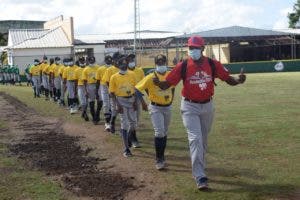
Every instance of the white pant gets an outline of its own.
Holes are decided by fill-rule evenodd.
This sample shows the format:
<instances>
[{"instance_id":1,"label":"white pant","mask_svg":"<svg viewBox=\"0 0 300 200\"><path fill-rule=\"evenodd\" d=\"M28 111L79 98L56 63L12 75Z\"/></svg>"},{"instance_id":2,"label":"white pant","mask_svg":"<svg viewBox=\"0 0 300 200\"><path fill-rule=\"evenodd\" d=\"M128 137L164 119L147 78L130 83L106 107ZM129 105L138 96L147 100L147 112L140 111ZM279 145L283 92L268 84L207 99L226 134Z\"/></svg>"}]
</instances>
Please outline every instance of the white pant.
<instances>
[{"instance_id":1,"label":"white pant","mask_svg":"<svg viewBox=\"0 0 300 200\"><path fill-rule=\"evenodd\" d=\"M79 85L78 88L78 96L80 103L81 106L83 107L87 105L86 91L85 90L84 85Z\"/></svg>"},{"instance_id":2,"label":"white pant","mask_svg":"<svg viewBox=\"0 0 300 200\"><path fill-rule=\"evenodd\" d=\"M37 76L32 76L32 79L34 88L36 95L39 95L40 87L40 76L39 75Z\"/></svg>"},{"instance_id":3,"label":"white pant","mask_svg":"<svg viewBox=\"0 0 300 200\"><path fill-rule=\"evenodd\" d=\"M171 105L166 107L157 106L149 104L149 111L151 118L152 124L154 129L155 137L159 137L161 138L167 136L168 129L171 119L171 110L172 106Z\"/></svg>"},{"instance_id":4,"label":"white pant","mask_svg":"<svg viewBox=\"0 0 300 200\"><path fill-rule=\"evenodd\" d=\"M120 113L121 129L128 131L127 132L131 130L135 130L136 128L136 112L133 107L133 102L135 101L135 97L128 98L118 97L117 98L118 100L123 109L123 113L121 115Z\"/></svg>"},{"instance_id":5,"label":"white pant","mask_svg":"<svg viewBox=\"0 0 300 200\"><path fill-rule=\"evenodd\" d=\"M75 98L75 81L67 81L67 88L68 94L68 98L73 99Z\"/></svg>"},{"instance_id":6,"label":"white pant","mask_svg":"<svg viewBox=\"0 0 300 200\"><path fill-rule=\"evenodd\" d=\"M103 102L103 107L104 113L108 113L112 112L110 110L110 102L109 93L107 85L102 85L102 84L100 85L101 89L101 94Z\"/></svg>"},{"instance_id":7,"label":"white pant","mask_svg":"<svg viewBox=\"0 0 300 200\"><path fill-rule=\"evenodd\" d=\"M181 105L181 109L182 117L184 125L187 130L189 143L192 166L192 173L195 179L199 179L206 176L205 173L205 155L207 148L207 140L208 134L211 128L213 120L214 109L213 102L211 101L207 103L203 104L193 103L186 101L182 98Z\"/></svg>"}]
</instances>

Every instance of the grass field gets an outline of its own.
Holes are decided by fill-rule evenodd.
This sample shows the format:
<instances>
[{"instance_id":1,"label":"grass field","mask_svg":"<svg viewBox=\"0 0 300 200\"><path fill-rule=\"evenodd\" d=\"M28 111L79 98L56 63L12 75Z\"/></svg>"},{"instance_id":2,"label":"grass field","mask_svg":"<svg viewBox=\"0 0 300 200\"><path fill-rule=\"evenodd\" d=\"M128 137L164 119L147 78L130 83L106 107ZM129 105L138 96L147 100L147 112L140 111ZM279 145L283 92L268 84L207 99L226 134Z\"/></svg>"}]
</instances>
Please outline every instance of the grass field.
<instances>
[{"instance_id":1,"label":"grass field","mask_svg":"<svg viewBox=\"0 0 300 200\"><path fill-rule=\"evenodd\" d=\"M205 193L197 191L191 173L187 135L183 127L179 107L181 89L177 88L177 96L174 103L167 150L167 159L170 169L160 174L169 182L167 193L180 199L288 199L298 199L300 184L300 72L293 73L277 73L249 74L245 84L234 87L229 86L224 83L219 82L215 90L215 119L212 132L210 132L207 159L207 173L210 180L210 185L213 189L212 192ZM51 104L42 100L33 100L30 88L24 87L0 86L0 91L4 91L18 98L44 115L63 117L69 120L82 123L78 116L72 117L64 110L56 106L46 107ZM148 113L143 113L143 121L148 128L140 132L140 139L143 143L142 151L146 155L153 151L152 143L153 135ZM117 139L111 142L119 142Z\"/></svg>"}]
</instances>

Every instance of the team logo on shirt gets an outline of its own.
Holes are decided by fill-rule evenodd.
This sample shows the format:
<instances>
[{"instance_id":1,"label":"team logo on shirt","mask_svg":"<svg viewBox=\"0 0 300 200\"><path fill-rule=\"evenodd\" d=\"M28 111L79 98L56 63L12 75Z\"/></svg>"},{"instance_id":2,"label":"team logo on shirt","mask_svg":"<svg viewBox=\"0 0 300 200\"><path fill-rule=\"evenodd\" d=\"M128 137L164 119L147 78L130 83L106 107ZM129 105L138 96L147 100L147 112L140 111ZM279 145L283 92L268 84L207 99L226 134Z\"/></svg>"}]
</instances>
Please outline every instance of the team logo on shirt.
<instances>
[{"instance_id":1,"label":"team logo on shirt","mask_svg":"<svg viewBox=\"0 0 300 200\"><path fill-rule=\"evenodd\" d=\"M209 76L205 71L197 71L194 75L188 78L191 85L195 85L195 84L199 86L200 90L203 90L207 89L207 83L212 82L212 78L210 74Z\"/></svg>"}]
</instances>

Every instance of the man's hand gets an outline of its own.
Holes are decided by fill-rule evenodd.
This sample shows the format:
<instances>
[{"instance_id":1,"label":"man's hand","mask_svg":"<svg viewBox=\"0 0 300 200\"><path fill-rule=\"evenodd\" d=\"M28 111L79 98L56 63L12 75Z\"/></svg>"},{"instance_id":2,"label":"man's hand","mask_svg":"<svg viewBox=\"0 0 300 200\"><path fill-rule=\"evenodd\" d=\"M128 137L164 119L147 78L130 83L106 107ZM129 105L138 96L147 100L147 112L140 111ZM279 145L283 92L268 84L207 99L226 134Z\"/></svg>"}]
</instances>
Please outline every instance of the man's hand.
<instances>
[{"instance_id":1,"label":"man's hand","mask_svg":"<svg viewBox=\"0 0 300 200\"><path fill-rule=\"evenodd\" d=\"M160 82L158 77L155 71L154 74L155 77L152 78L153 82L155 85L159 85L159 81Z\"/></svg>"},{"instance_id":2,"label":"man's hand","mask_svg":"<svg viewBox=\"0 0 300 200\"><path fill-rule=\"evenodd\" d=\"M246 74L245 76L244 71L242 67L239 75L239 82L240 84L244 83L246 79Z\"/></svg>"},{"instance_id":3,"label":"man's hand","mask_svg":"<svg viewBox=\"0 0 300 200\"><path fill-rule=\"evenodd\" d=\"M117 112L121 114L123 114L123 107L119 104L117 104Z\"/></svg>"},{"instance_id":4,"label":"man's hand","mask_svg":"<svg viewBox=\"0 0 300 200\"><path fill-rule=\"evenodd\" d=\"M133 107L134 111L137 111L137 106L138 106L136 101L133 102Z\"/></svg>"},{"instance_id":5,"label":"man's hand","mask_svg":"<svg viewBox=\"0 0 300 200\"><path fill-rule=\"evenodd\" d=\"M144 102L146 101L142 101L141 105L142 103L142 107L143 111L148 111L148 107L146 103Z\"/></svg>"}]
</instances>

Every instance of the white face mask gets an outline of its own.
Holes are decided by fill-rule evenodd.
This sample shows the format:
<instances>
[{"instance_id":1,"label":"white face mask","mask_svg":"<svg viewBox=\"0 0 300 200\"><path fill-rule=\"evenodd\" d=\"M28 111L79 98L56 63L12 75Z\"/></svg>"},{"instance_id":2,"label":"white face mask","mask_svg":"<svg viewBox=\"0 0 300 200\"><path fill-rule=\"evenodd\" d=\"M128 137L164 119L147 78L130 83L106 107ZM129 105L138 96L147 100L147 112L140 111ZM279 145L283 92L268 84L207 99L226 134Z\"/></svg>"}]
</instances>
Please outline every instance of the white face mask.
<instances>
[{"instance_id":1,"label":"white face mask","mask_svg":"<svg viewBox=\"0 0 300 200\"><path fill-rule=\"evenodd\" d=\"M62 63L59 61L54 62L58 65Z\"/></svg>"},{"instance_id":2,"label":"white face mask","mask_svg":"<svg viewBox=\"0 0 300 200\"><path fill-rule=\"evenodd\" d=\"M110 64L105 64L106 67L110 67L112 65Z\"/></svg>"},{"instance_id":3,"label":"white face mask","mask_svg":"<svg viewBox=\"0 0 300 200\"><path fill-rule=\"evenodd\" d=\"M68 65L69 66L73 66L75 64L73 62L69 62Z\"/></svg>"},{"instance_id":4,"label":"white face mask","mask_svg":"<svg viewBox=\"0 0 300 200\"><path fill-rule=\"evenodd\" d=\"M125 74L127 73L127 70L120 70L119 73L124 75Z\"/></svg>"},{"instance_id":5,"label":"white face mask","mask_svg":"<svg viewBox=\"0 0 300 200\"><path fill-rule=\"evenodd\" d=\"M94 67L95 66L94 62L93 64L89 64L90 67Z\"/></svg>"},{"instance_id":6,"label":"white face mask","mask_svg":"<svg viewBox=\"0 0 300 200\"><path fill-rule=\"evenodd\" d=\"M156 66L156 71L162 74L166 72L167 70L167 66Z\"/></svg>"},{"instance_id":7,"label":"white face mask","mask_svg":"<svg viewBox=\"0 0 300 200\"><path fill-rule=\"evenodd\" d=\"M34 65L38 65L39 63L38 62L34 62Z\"/></svg>"},{"instance_id":8,"label":"white face mask","mask_svg":"<svg viewBox=\"0 0 300 200\"><path fill-rule=\"evenodd\" d=\"M135 62L130 62L129 64L128 62L128 66L131 70L132 69L135 67Z\"/></svg>"},{"instance_id":9,"label":"white face mask","mask_svg":"<svg viewBox=\"0 0 300 200\"><path fill-rule=\"evenodd\" d=\"M201 49L194 49L192 50L188 50L188 55L194 60L199 60L201 57Z\"/></svg>"}]
</instances>

